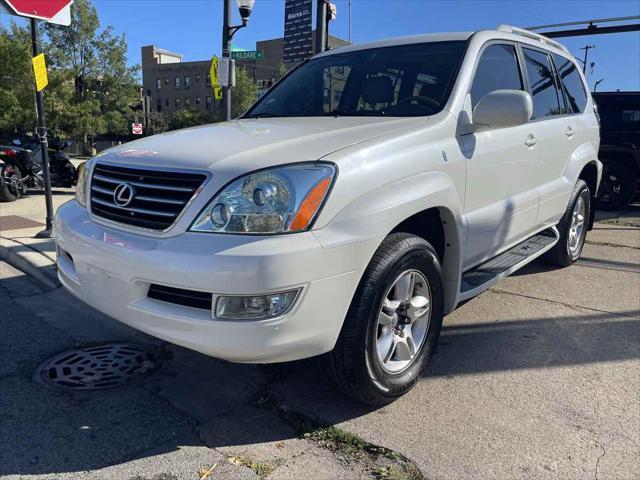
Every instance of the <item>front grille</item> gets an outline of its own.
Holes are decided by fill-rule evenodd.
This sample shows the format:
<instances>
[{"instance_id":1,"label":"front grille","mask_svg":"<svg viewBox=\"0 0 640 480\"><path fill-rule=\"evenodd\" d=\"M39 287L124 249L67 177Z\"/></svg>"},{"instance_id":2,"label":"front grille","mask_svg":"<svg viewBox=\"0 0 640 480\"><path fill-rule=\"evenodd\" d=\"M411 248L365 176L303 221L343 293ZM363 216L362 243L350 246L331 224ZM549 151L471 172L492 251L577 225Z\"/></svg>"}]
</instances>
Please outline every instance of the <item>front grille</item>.
<instances>
[{"instance_id":1,"label":"front grille","mask_svg":"<svg viewBox=\"0 0 640 480\"><path fill-rule=\"evenodd\" d=\"M210 311L212 307L212 293L182 289L154 284L150 284L147 296L152 299L194 308L205 309Z\"/></svg>"},{"instance_id":2,"label":"front grille","mask_svg":"<svg viewBox=\"0 0 640 480\"><path fill-rule=\"evenodd\" d=\"M94 215L119 223L161 231L166 229L172 225L207 177L203 174L152 170L97 164L94 169L91 184L91 210ZM130 186L132 190L132 200L124 206L117 204L114 198L114 192L122 183Z\"/></svg>"}]
</instances>

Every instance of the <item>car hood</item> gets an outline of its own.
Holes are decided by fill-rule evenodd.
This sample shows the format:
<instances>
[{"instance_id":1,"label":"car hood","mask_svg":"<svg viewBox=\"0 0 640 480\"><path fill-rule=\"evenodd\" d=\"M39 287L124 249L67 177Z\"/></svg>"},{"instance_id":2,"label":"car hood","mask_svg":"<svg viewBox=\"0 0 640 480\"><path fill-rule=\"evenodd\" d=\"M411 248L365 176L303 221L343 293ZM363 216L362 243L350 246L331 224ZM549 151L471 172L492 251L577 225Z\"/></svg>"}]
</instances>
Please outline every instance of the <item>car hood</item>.
<instances>
[{"instance_id":1,"label":"car hood","mask_svg":"<svg viewBox=\"0 0 640 480\"><path fill-rule=\"evenodd\" d=\"M367 140L424 123L425 117L398 118L368 117L291 117L267 119L244 119L184 129L152 136L109 149L98 155L101 161L118 164L216 170L227 169L248 171L280 164L304 161L317 160L329 154Z\"/></svg>"}]
</instances>

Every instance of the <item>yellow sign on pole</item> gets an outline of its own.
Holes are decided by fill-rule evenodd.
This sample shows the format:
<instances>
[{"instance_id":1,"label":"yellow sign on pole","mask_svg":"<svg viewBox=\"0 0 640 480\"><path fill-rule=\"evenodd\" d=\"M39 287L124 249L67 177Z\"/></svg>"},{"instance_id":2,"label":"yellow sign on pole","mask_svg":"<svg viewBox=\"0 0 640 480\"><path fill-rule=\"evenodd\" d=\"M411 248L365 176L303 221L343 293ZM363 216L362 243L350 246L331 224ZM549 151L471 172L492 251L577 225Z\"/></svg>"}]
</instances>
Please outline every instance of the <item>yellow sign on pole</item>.
<instances>
[{"instance_id":1,"label":"yellow sign on pole","mask_svg":"<svg viewBox=\"0 0 640 480\"><path fill-rule=\"evenodd\" d=\"M217 100L222 100L222 89L219 85L218 74L218 67L219 61L218 57L214 55L212 59L210 70L210 74L211 82L214 92L214 98Z\"/></svg>"},{"instance_id":2,"label":"yellow sign on pole","mask_svg":"<svg viewBox=\"0 0 640 480\"><path fill-rule=\"evenodd\" d=\"M32 60L37 90L38 92L44 89L48 84L48 79L44 54L40 52L40 54L32 58Z\"/></svg>"}]
</instances>

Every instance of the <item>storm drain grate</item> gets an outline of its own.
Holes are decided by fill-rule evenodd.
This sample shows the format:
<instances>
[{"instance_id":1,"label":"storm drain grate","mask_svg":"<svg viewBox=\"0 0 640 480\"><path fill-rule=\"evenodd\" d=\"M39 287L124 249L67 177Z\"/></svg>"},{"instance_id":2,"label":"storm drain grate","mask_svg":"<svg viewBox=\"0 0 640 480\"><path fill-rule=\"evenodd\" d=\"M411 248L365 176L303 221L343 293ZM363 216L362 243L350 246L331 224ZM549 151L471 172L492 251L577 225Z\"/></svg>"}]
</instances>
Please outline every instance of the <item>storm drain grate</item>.
<instances>
[{"instance_id":1,"label":"storm drain grate","mask_svg":"<svg viewBox=\"0 0 640 480\"><path fill-rule=\"evenodd\" d=\"M0 216L0 231L4 231L44 226L44 224L33 220L15 215L8 215L4 216Z\"/></svg>"},{"instance_id":2,"label":"storm drain grate","mask_svg":"<svg viewBox=\"0 0 640 480\"><path fill-rule=\"evenodd\" d=\"M38 374L41 380L50 385L60 388L78 390L92 390L113 388L140 381L148 377L161 366L161 356L158 349L150 346L122 343L111 343L102 345L66 351L53 357L40 367Z\"/></svg>"}]
</instances>

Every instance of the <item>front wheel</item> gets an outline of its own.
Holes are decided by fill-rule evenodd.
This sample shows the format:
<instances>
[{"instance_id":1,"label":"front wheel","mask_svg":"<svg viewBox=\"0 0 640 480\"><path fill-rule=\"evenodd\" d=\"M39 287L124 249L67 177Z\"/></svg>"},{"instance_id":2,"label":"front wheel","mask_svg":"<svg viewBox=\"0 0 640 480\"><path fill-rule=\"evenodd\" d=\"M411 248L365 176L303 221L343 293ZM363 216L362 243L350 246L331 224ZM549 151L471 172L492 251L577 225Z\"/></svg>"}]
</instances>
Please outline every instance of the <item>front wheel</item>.
<instances>
[{"instance_id":1,"label":"front wheel","mask_svg":"<svg viewBox=\"0 0 640 480\"><path fill-rule=\"evenodd\" d=\"M583 249L586 238L591 209L591 196L590 191L586 183L582 180L578 180L573 191L566 211L557 226L560 236L558 243L548 253L547 258L552 263L562 267L569 266L579 259Z\"/></svg>"},{"instance_id":2,"label":"front wheel","mask_svg":"<svg viewBox=\"0 0 640 480\"><path fill-rule=\"evenodd\" d=\"M363 275L351 304L336 346L324 359L325 372L340 390L365 403L373 405L383 405L391 402L411 389L419 379L434 351L441 329L443 313L443 285L440 263L433 247L423 238L404 233L396 233L388 236L379 247Z\"/></svg>"}]
</instances>

